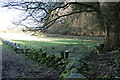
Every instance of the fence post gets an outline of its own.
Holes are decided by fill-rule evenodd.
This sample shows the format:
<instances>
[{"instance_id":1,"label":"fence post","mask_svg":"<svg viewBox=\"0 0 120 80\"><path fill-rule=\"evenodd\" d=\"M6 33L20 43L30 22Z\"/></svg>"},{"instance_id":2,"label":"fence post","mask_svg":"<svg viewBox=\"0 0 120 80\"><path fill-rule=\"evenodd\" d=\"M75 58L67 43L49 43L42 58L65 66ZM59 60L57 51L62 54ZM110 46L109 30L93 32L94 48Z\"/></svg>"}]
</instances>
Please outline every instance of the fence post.
<instances>
[{"instance_id":1,"label":"fence post","mask_svg":"<svg viewBox=\"0 0 120 80\"><path fill-rule=\"evenodd\" d=\"M67 59L69 56L69 51L67 49L64 53L64 59Z\"/></svg>"}]
</instances>

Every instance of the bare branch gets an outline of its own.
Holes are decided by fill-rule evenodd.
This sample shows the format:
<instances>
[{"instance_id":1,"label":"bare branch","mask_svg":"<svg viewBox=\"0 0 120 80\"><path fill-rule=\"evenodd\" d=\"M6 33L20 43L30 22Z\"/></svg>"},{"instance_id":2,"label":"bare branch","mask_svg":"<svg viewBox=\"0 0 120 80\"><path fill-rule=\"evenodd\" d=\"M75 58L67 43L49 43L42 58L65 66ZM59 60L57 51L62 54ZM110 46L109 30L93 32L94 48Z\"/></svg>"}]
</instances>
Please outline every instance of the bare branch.
<instances>
[{"instance_id":1,"label":"bare branch","mask_svg":"<svg viewBox=\"0 0 120 80\"><path fill-rule=\"evenodd\" d=\"M37 2L12 2L7 5L4 6L8 7L7 6L19 7L20 5L21 9L25 9L24 10L28 11L28 16L22 20L27 20L28 17L32 17L35 21L39 23L44 22L44 25L43 26L38 28L37 26L35 29L35 30L39 30L43 31L48 28L57 21L57 20L66 16L69 16L77 13L88 12L96 12L103 16L103 15L100 11L100 9L97 9L99 8L93 5L86 4L78 2L64 2L57 4L59 3L53 3L55 4L51 3ZM74 11L76 10L70 12L66 14L60 15L58 15L60 11L60 9L66 9L72 5L79 5L87 8L83 10L81 9L82 10L78 10ZM36 15L40 13L36 11L40 11L40 10L44 11L45 14L46 12L45 16L39 17L40 16Z\"/></svg>"},{"instance_id":2,"label":"bare branch","mask_svg":"<svg viewBox=\"0 0 120 80\"><path fill-rule=\"evenodd\" d=\"M72 15L77 13L88 12L94 12L94 10L83 10L81 11L76 11L63 15L59 16L56 18L52 20L47 23L42 27L40 28L44 28L44 30L48 28L58 19L63 17Z\"/></svg>"}]
</instances>

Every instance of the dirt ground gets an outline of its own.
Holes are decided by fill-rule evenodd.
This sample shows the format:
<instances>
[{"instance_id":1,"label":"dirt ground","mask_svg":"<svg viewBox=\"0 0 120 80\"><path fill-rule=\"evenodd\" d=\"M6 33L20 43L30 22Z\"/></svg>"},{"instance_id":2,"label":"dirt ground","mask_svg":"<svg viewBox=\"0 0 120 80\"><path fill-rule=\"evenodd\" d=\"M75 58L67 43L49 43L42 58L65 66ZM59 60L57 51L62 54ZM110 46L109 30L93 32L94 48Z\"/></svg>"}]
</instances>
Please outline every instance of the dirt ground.
<instances>
[{"instance_id":1,"label":"dirt ground","mask_svg":"<svg viewBox=\"0 0 120 80\"><path fill-rule=\"evenodd\" d=\"M12 53L4 48L2 48L2 78L40 78L53 79L51 80L55 79L55 80L57 79L59 75L57 71L56 71L52 68L49 67L49 68L44 65L40 64L39 64L36 62L27 58L23 55L22 54L18 54Z\"/></svg>"}]
</instances>

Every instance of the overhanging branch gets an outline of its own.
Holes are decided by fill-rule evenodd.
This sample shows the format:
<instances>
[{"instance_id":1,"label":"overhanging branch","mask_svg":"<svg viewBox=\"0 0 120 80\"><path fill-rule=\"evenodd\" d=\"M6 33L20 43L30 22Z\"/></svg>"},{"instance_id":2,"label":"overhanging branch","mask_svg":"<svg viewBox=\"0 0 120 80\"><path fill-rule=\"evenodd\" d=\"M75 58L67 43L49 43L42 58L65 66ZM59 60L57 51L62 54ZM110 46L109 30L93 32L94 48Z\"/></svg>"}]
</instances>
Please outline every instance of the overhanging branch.
<instances>
[{"instance_id":1,"label":"overhanging branch","mask_svg":"<svg viewBox=\"0 0 120 80\"><path fill-rule=\"evenodd\" d=\"M90 12L94 12L94 10L81 10L83 11L79 10L81 11L76 11L63 15L59 16L56 18L52 20L47 23L42 27L40 28L44 28L44 30L48 28L58 19L63 17L72 15L78 13L86 12L86 13Z\"/></svg>"}]
</instances>

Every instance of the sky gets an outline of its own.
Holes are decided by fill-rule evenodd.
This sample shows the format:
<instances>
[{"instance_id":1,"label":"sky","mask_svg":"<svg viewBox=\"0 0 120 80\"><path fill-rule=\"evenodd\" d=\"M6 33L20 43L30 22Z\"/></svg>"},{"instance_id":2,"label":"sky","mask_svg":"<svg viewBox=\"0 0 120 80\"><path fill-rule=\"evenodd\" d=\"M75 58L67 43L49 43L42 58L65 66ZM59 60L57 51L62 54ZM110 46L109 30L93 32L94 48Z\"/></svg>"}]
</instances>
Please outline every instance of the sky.
<instances>
[{"instance_id":1,"label":"sky","mask_svg":"<svg viewBox=\"0 0 120 80\"><path fill-rule=\"evenodd\" d=\"M16 10L5 8L1 8L0 6L0 29L5 29L9 27L16 26L12 23L18 18L16 17L22 13L18 10Z\"/></svg>"},{"instance_id":2,"label":"sky","mask_svg":"<svg viewBox=\"0 0 120 80\"><path fill-rule=\"evenodd\" d=\"M7 1L20 1L18 0L0 0L0 29L5 29L16 25L13 25L13 22L16 21L17 18L20 18L18 17L22 12L18 10L13 9L15 10L12 9L4 8L1 7L1 3ZM99 0L102 1L107 1L105 0ZM116 0L116 1L120 1L120 0ZM110 1L112 0L107 0ZM38 0L38 1L39 1L40 0ZM79 1L80 0L78 0L78 1ZM115 0L113 0L113 1L114 1Z\"/></svg>"}]
</instances>

